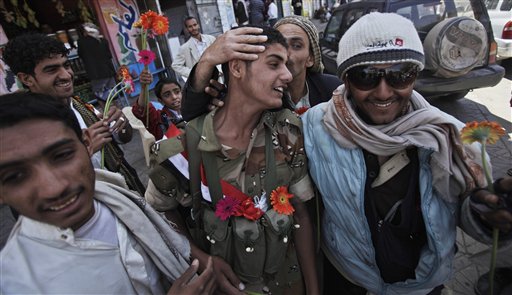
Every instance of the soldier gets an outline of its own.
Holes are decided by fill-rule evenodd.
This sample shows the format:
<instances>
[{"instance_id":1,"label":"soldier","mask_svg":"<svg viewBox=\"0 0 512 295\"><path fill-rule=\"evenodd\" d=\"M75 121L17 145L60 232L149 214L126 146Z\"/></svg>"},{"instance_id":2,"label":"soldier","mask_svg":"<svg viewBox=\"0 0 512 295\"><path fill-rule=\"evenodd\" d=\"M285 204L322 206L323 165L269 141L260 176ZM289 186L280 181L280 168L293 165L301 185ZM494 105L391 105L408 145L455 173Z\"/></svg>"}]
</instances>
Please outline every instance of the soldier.
<instances>
[{"instance_id":1,"label":"soldier","mask_svg":"<svg viewBox=\"0 0 512 295\"><path fill-rule=\"evenodd\" d=\"M260 44L266 48L255 61L234 59L223 65L228 85L224 107L189 122L186 128L186 151L189 163L180 152L184 150L178 136L156 144L152 151L160 165L153 169L145 198L158 210L162 211L185 232L188 228L193 235L197 229L202 229L203 236L192 238L192 256L202 263L212 255L216 279L221 291L229 294L240 294L240 290L262 293L270 291L276 295L288 290L292 294L300 294L302 287L302 272L308 294L318 294L318 282L316 274L311 221L303 203L314 196L302 147L302 132L300 119L288 109L282 107L289 101L285 96L285 90L292 77L286 66L287 58L287 42L276 29L264 28L262 34L268 38ZM178 212L179 206L194 209L186 211L186 225ZM201 161L204 168L205 178L201 181ZM201 183L207 183L208 189L201 190Z\"/></svg>"}]
</instances>

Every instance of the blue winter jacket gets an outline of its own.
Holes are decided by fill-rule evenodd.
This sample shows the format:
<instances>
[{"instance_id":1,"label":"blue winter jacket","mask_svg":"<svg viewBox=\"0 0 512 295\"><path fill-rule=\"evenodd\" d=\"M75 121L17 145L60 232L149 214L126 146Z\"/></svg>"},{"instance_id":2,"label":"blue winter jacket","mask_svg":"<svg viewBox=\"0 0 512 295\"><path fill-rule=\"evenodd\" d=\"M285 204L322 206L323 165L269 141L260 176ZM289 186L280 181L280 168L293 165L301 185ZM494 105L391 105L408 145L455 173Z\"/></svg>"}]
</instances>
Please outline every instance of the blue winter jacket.
<instances>
[{"instance_id":1,"label":"blue winter jacket","mask_svg":"<svg viewBox=\"0 0 512 295\"><path fill-rule=\"evenodd\" d=\"M333 139L324 127L322 120L326 103L322 103L307 111L302 117L304 125L305 147L309 163L310 173L321 194L325 209L322 219L322 248L327 257L346 278L376 294L424 294L447 281L451 278L455 251L456 226L460 225L469 234L484 242L490 242L489 236L480 223L470 214L467 200L461 207L459 203L450 203L442 199L433 189L429 161L432 151L418 148L419 157L421 206L428 240L421 254L416 271L416 278L391 284L386 283L382 280L375 259L375 253L364 209L364 196L366 177L366 169L362 149L342 149Z\"/></svg>"}]
</instances>

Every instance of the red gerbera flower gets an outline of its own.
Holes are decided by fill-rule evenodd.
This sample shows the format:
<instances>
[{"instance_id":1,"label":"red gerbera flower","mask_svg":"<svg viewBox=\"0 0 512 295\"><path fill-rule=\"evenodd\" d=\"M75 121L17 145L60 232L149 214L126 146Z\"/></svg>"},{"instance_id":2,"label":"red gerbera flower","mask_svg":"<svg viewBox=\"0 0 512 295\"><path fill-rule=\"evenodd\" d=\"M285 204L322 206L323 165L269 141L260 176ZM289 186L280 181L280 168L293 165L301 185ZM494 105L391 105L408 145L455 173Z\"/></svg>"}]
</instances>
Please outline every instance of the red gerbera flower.
<instances>
[{"instance_id":1,"label":"red gerbera flower","mask_svg":"<svg viewBox=\"0 0 512 295\"><path fill-rule=\"evenodd\" d=\"M140 20L142 27L147 30L151 29L153 25L154 18L159 15L157 13L150 10L147 11L147 12L141 15Z\"/></svg>"},{"instance_id":2,"label":"red gerbera flower","mask_svg":"<svg viewBox=\"0 0 512 295\"><path fill-rule=\"evenodd\" d=\"M140 50L138 54L140 58L138 61L138 62L144 64L146 67L154 61L156 56L155 55L151 50Z\"/></svg>"},{"instance_id":3,"label":"red gerbera flower","mask_svg":"<svg viewBox=\"0 0 512 295\"><path fill-rule=\"evenodd\" d=\"M154 19L153 21L152 30L155 35L161 35L165 34L168 30L169 24L167 17L161 15L157 15Z\"/></svg>"},{"instance_id":4,"label":"red gerbera flower","mask_svg":"<svg viewBox=\"0 0 512 295\"><path fill-rule=\"evenodd\" d=\"M293 207L289 201L294 195L288 192L287 187L285 186L281 186L272 191L272 192L270 197L272 206L275 211L281 214L288 215L290 215L295 211Z\"/></svg>"},{"instance_id":5,"label":"red gerbera flower","mask_svg":"<svg viewBox=\"0 0 512 295\"><path fill-rule=\"evenodd\" d=\"M309 108L310 107L304 106L302 107L300 107L295 110L295 112L299 115L301 115L306 112Z\"/></svg>"},{"instance_id":6,"label":"red gerbera flower","mask_svg":"<svg viewBox=\"0 0 512 295\"><path fill-rule=\"evenodd\" d=\"M255 206L252 200L253 199L248 198L247 199L243 201L240 205L239 210L238 210L233 214L236 216L242 216L249 220L256 220L260 218L264 213L262 210L256 207Z\"/></svg>"},{"instance_id":7,"label":"red gerbera flower","mask_svg":"<svg viewBox=\"0 0 512 295\"><path fill-rule=\"evenodd\" d=\"M215 215L224 221L228 219L229 217L233 215L240 210L240 201L230 197L228 196L217 202L216 207Z\"/></svg>"}]
</instances>

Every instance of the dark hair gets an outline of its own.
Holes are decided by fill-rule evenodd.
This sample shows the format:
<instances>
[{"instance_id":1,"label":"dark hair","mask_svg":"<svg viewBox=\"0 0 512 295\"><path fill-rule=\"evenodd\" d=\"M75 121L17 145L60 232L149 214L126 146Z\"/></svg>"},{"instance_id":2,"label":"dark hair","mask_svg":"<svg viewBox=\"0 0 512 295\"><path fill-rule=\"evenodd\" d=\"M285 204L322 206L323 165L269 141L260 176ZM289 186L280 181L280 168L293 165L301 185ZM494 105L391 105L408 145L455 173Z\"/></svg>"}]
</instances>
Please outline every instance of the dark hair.
<instances>
[{"instance_id":1,"label":"dark hair","mask_svg":"<svg viewBox=\"0 0 512 295\"><path fill-rule=\"evenodd\" d=\"M182 89L181 85L176 81L178 80L171 78L163 78L158 81L154 89L154 92L157 97L157 98L161 99L161 92L164 85L171 84L176 84L180 89L180 90Z\"/></svg>"},{"instance_id":2,"label":"dark hair","mask_svg":"<svg viewBox=\"0 0 512 295\"><path fill-rule=\"evenodd\" d=\"M48 95L29 92L17 92L0 96L0 128L5 128L13 126L32 119L44 119L61 122L65 125L73 130L80 140L82 140L82 130L78 121L74 113L69 106L60 100Z\"/></svg>"},{"instance_id":3,"label":"dark hair","mask_svg":"<svg viewBox=\"0 0 512 295\"><path fill-rule=\"evenodd\" d=\"M189 16L185 17L185 18L183 22L183 23L186 28L186 22L189 20L193 19L197 21L196 17L192 16Z\"/></svg>"},{"instance_id":4,"label":"dark hair","mask_svg":"<svg viewBox=\"0 0 512 295\"><path fill-rule=\"evenodd\" d=\"M268 39L264 42L256 44L261 45L267 47L274 44L279 44L288 49L288 44L286 40L282 34L276 29L272 27L267 26L249 25L249 27L257 27L263 29L263 32L259 35L266 35ZM290 102L291 100L287 92L283 95L282 101L283 103L281 107L273 110L279 110L285 108L293 110L293 108ZM224 82L227 89L229 82L229 67L227 62L222 65L222 70L224 74ZM246 26L240 26L232 29L233 30L243 27L248 27ZM249 66L253 61L246 61Z\"/></svg>"},{"instance_id":5,"label":"dark hair","mask_svg":"<svg viewBox=\"0 0 512 295\"><path fill-rule=\"evenodd\" d=\"M4 50L3 59L5 62L15 74L21 73L20 72L33 75L36 65L41 61L54 55L66 56L68 51L63 43L51 37L38 33L29 33L17 37L8 42Z\"/></svg>"},{"instance_id":6,"label":"dark hair","mask_svg":"<svg viewBox=\"0 0 512 295\"><path fill-rule=\"evenodd\" d=\"M235 30L244 27L255 27L263 29L263 31L260 35L266 35L268 39L264 42L255 44L253 45L262 45L266 47L273 44L279 44L283 46L288 50L288 44L286 40L282 34L276 29L272 27L267 26L251 25L240 26L232 29ZM229 81L229 70L228 63L222 64L222 69L224 76L225 84L227 85ZM251 61L247 61L247 65L253 62Z\"/></svg>"}]
</instances>

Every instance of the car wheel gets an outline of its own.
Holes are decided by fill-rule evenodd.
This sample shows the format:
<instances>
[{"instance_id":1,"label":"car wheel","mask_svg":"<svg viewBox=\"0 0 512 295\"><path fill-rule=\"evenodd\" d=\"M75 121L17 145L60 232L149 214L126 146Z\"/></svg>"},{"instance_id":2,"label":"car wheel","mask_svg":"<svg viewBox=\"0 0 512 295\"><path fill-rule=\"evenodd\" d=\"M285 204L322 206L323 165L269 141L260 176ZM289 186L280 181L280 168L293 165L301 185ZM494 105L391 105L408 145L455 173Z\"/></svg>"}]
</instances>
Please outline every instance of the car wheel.
<instances>
[{"instance_id":1,"label":"car wheel","mask_svg":"<svg viewBox=\"0 0 512 295\"><path fill-rule=\"evenodd\" d=\"M458 77L465 74L475 67L481 64L482 60L488 51L488 41L485 28L478 20L467 17L456 17L446 19L435 25L428 33L423 43L426 62L425 69L432 71L434 76L447 78Z\"/></svg>"}]
</instances>

